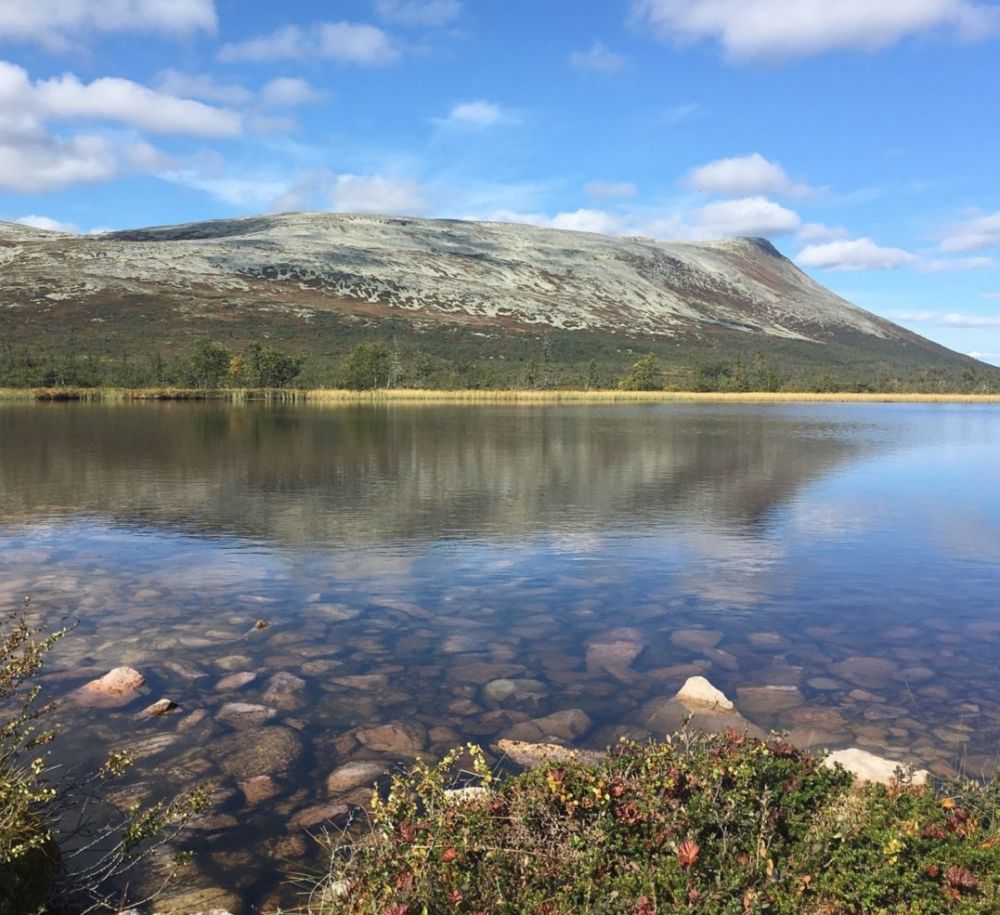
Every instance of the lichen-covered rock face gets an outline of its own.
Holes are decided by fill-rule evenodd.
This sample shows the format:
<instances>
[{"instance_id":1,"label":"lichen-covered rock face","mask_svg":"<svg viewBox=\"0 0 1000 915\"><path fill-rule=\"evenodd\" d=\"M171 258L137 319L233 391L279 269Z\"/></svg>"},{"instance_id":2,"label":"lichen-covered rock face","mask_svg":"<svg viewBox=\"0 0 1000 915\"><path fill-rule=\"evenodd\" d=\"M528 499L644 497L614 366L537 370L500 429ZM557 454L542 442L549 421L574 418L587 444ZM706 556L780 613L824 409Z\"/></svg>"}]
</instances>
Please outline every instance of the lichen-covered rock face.
<instances>
[{"instance_id":1,"label":"lichen-covered rock face","mask_svg":"<svg viewBox=\"0 0 1000 915\"><path fill-rule=\"evenodd\" d=\"M509 224L320 213L296 213L77 237L33 232L0 223L0 240L16 235L0 253L0 300L14 307L51 306L54 302L140 295L176 304L180 321L183 301L209 308L222 297L236 307L285 307L291 317L307 320L318 309L367 314L387 312L448 321L665 334L734 327L742 331L784 339L825 339L841 331L900 341L906 332L844 301L812 280L764 240L747 238L695 243L618 237Z\"/></svg>"}]
</instances>

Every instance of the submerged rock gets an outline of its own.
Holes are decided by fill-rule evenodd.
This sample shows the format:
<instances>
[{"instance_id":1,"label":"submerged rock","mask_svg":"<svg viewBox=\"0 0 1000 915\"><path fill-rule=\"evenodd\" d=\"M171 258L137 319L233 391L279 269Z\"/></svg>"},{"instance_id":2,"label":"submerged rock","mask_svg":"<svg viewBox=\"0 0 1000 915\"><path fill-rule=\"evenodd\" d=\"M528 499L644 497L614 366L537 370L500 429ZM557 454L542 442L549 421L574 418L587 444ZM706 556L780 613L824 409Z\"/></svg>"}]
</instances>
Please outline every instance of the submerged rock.
<instances>
[{"instance_id":1,"label":"submerged rock","mask_svg":"<svg viewBox=\"0 0 1000 915\"><path fill-rule=\"evenodd\" d=\"M587 669L591 673L605 672L624 682L632 682L639 676L631 669L634 662L645 648L645 641L638 630L630 628L619 628L597 637L590 642L586 656Z\"/></svg>"},{"instance_id":2,"label":"submerged rock","mask_svg":"<svg viewBox=\"0 0 1000 915\"><path fill-rule=\"evenodd\" d=\"M267 775L261 775L239 781L239 786L248 804L256 805L270 799L279 793L279 788L273 779Z\"/></svg>"},{"instance_id":3,"label":"submerged rock","mask_svg":"<svg viewBox=\"0 0 1000 915\"><path fill-rule=\"evenodd\" d=\"M858 748L851 748L832 753L824 760L824 765L832 769L837 763L861 781L888 784L896 777L897 770L906 770L906 764L882 757ZM912 780L914 785L922 785L926 783L929 776L928 770L920 769L913 773Z\"/></svg>"},{"instance_id":4,"label":"submerged rock","mask_svg":"<svg viewBox=\"0 0 1000 915\"><path fill-rule=\"evenodd\" d=\"M251 683L257 679L258 674L254 672L245 671L231 674L223 678L216 683L215 688L218 691L230 691L239 689Z\"/></svg>"},{"instance_id":5,"label":"submerged rock","mask_svg":"<svg viewBox=\"0 0 1000 915\"><path fill-rule=\"evenodd\" d=\"M299 760L303 753L303 743L296 733L287 727L267 726L254 731L250 740L245 733L233 733L221 738L213 744L220 758L219 763L223 771L239 779L247 779L264 774L275 776L287 773Z\"/></svg>"},{"instance_id":6,"label":"submerged rock","mask_svg":"<svg viewBox=\"0 0 1000 915\"><path fill-rule=\"evenodd\" d=\"M284 710L296 710L305 705L305 698L303 694L307 683L299 677L287 672L280 672L275 674L269 679L266 690L263 696L263 701L268 704Z\"/></svg>"},{"instance_id":7,"label":"submerged rock","mask_svg":"<svg viewBox=\"0 0 1000 915\"><path fill-rule=\"evenodd\" d=\"M386 771L387 765L379 762L358 760L350 762L334 770L328 777L326 783L328 793L332 796L337 796L362 787L371 787Z\"/></svg>"},{"instance_id":8,"label":"submerged rock","mask_svg":"<svg viewBox=\"0 0 1000 915\"><path fill-rule=\"evenodd\" d=\"M853 684L863 687L872 688L881 686L898 672L899 668L897 664L884 658L864 656L852 656L843 661L832 664L830 670L837 676Z\"/></svg>"},{"instance_id":9,"label":"submerged rock","mask_svg":"<svg viewBox=\"0 0 1000 915\"><path fill-rule=\"evenodd\" d=\"M321 804L308 807L297 812L289 822L289 828L294 829L304 828L309 829L327 821L336 819L347 815L351 809L348 804Z\"/></svg>"},{"instance_id":10,"label":"submerged rock","mask_svg":"<svg viewBox=\"0 0 1000 915\"><path fill-rule=\"evenodd\" d=\"M144 709L141 715L148 718L162 716L171 713L179 708L178 704L167 698L163 698Z\"/></svg>"},{"instance_id":11,"label":"submerged rock","mask_svg":"<svg viewBox=\"0 0 1000 915\"><path fill-rule=\"evenodd\" d=\"M427 732L422 726L411 722L394 722L388 724L361 729L356 732L357 739L368 749L393 756L414 757L422 755L427 742Z\"/></svg>"},{"instance_id":12,"label":"submerged rock","mask_svg":"<svg viewBox=\"0 0 1000 915\"><path fill-rule=\"evenodd\" d=\"M789 685L770 685L761 687L745 687L737 689L737 696L741 708L750 714L770 714L804 705L805 699L797 686Z\"/></svg>"},{"instance_id":13,"label":"submerged rock","mask_svg":"<svg viewBox=\"0 0 1000 915\"><path fill-rule=\"evenodd\" d=\"M675 631L671 636L671 642L675 645L693 650L714 649L723 638L723 633L719 631L702 629L690 628Z\"/></svg>"},{"instance_id":14,"label":"submerged rock","mask_svg":"<svg viewBox=\"0 0 1000 915\"><path fill-rule=\"evenodd\" d=\"M251 728L259 726L277 715L276 709L263 705L247 703L226 703L220 710L217 715L218 720L238 728Z\"/></svg>"}]
</instances>

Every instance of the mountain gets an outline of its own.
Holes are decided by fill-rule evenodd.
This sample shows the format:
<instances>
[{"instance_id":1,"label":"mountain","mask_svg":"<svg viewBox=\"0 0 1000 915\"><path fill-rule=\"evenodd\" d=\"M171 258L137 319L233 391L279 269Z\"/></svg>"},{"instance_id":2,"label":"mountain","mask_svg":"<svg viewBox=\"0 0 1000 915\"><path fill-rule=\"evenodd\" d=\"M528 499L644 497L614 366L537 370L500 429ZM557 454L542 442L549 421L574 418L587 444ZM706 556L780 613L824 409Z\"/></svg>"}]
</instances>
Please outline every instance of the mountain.
<instances>
[{"instance_id":1,"label":"mountain","mask_svg":"<svg viewBox=\"0 0 1000 915\"><path fill-rule=\"evenodd\" d=\"M81 236L0 223L0 336L18 346L112 355L180 352L202 337L238 346L262 337L330 366L361 339L396 339L407 352L423 351L434 358L485 359L510 365L537 351L539 338L550 341L555 365L586 358L623 365L638 352L653 351L680 365L761 352L795 371L957 371L980 365L863 310L818 285L764 239L744 238L695 243L669 242L637 237L617 237L507 224L318 213L293 213Z\"/></svg>"}]
</instances>

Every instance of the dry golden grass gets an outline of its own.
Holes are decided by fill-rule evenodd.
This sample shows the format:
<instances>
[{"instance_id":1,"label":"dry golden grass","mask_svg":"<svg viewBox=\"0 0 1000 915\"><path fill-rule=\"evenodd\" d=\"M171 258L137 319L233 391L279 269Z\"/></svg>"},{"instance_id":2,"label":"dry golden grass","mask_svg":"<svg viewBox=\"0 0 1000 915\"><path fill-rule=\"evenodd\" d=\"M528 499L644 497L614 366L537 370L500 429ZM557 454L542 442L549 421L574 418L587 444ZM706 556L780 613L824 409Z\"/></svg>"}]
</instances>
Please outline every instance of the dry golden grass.
<instances>
[{"instance_id":1,"label":"dry golden grass","mask_svg":"<svg viewBox=\"0 0 1000 915\"><path fill-rule=\"evenodd\" d=\"M412 404L513 404L517 405L692 402L712 403L1000 403L1000 394L904 393L716 392L585 390L435 390L401 389L366 391L335 389L299 389L277 390L228 389L209 391L173 388L153 389L0 389L0 402L63 401L115 402L207 400L241 403L256 400L302 403L325 406L377 403Z\"/></svg>"}]
</instances>

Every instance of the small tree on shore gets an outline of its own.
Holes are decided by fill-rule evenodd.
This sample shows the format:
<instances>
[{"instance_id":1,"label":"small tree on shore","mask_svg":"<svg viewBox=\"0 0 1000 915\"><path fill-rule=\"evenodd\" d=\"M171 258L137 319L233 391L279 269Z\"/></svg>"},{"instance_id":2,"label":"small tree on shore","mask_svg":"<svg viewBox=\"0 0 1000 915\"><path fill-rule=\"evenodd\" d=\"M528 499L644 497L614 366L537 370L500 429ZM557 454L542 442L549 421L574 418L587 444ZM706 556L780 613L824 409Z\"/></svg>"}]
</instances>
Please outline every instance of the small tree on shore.
<instances>
[{"instance_id":1,"label":"small tree on shore","mask_svg":"<svg viewBox=\"0 0 1000 915\"><path fill-rule=\"evenodd\" d=\"M636 391L655 391L662 390L664 386L661 370L654 355L649 353L639 359L632 367L629 372L619 383L619 388L623 390Z\"/></svg>"},{"instance_id":2,"label":"small tree on shore","mask_svg":"<svg viewBox=\"0 0 1000 915\"><path fill-rule=\"evenodd\" d=\"M339 382L343 387L356 390L369 390L386 386L389 380L391 365L391 354L387 347L378 343L361 343L352 350L341 363L339 373Z\"/></svg>"}]
</instances>

